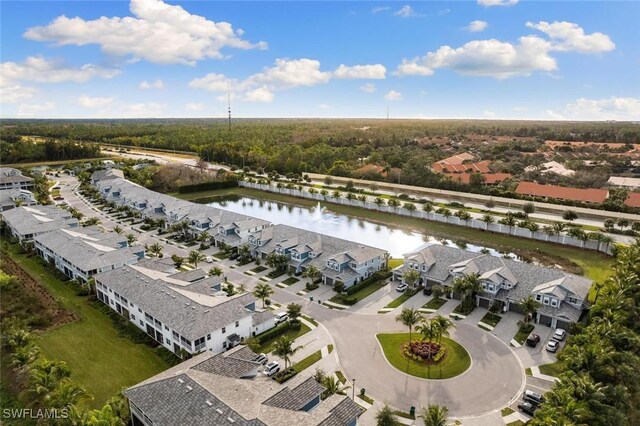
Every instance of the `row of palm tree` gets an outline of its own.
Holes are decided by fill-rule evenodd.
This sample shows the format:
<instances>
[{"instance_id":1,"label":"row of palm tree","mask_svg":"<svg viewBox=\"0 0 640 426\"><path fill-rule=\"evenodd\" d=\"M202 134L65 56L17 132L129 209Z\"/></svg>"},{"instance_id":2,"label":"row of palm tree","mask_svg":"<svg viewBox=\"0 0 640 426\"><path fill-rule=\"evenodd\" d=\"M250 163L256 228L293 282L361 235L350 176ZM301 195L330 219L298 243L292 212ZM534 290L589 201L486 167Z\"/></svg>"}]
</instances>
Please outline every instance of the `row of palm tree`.
<instances>
[{"instance_id":1,"label":"row of palm tree","mask_svg":"<svg viewBox=\"0 0 640 426\"><path fill-rule=\"evenodd\" d=\"M412 341L412 334L414 329L422 335L422 339L431 342L436 341L440 344L443 336L448 336L449 334L448 330L454 326L452 322L447 318L440 315L430 319L425 317L416 308L403 308L401 312L396 316L396 320L409 328L409 340Z\"/></svg>"},{"instance_id":2,"label":"row of palm tree","mask_svg":"<svg viewBox=\"0 0 640 426\"><path fill-rule=\"evenodd\" d=\"M448 407L432 404L422 408L418 417L422 418L424 426L446 426L448 417ZM376 426L399 426L403 423L399 422L395 413L386 403L377 413L375 417L376 421Z\"/></svg>"}]
</instances>

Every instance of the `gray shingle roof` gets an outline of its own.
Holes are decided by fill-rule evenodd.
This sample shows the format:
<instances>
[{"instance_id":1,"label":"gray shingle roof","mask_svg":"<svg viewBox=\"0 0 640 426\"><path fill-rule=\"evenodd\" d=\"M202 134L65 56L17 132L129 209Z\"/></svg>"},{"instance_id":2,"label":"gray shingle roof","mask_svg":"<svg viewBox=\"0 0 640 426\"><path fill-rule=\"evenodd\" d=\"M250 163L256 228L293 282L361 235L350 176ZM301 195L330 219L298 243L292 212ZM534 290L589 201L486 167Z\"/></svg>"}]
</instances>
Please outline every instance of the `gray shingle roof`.
<instances>
[{"instance_id":1,"label":"gray shingle roof","mask_svg":"<svg viewBox=\"0 0 640 426\"><path fill-rule=\"evenodd\" d=\"M78 220L72 218L70 213L66 211L50 205L37 205L33 206L23 206L2 212L1 215L7 223L21 235L36 234L47 232L58 229L73 227L78 225Z\"/></svg>"},{"instance_id":2,"label":"gray shingle roof","mask_svg":"<svg viewBox=\"0 0 640 426\"><path fill-rule=\"evenodd\" d=\"M200 280L206 277L208 275L201 269L194 269L192 270L179 272L168 276L171 278L178 279L183 281L192 282Z\"/></svg>"},{"instance_id":3,"label":"gray shingle roof","mask_svg":"<svg viewBox=\"0 0 640 426\"><path fill-rule=\"evenodd\" d=\"M247 377L254 376L261 364L241 357L242 355L246 356L246 352L237 357L232 355L225 356L221 353L214 356L194 366L193 369L199 371L238 379Z\"/></svg>"},{"instance_id":4,"label":"gray shingle roof","mask_svg":"<svg viewBox=\"0 0 640 426\"><path fill-rule=\"evenodd\" d=\"M281 390L264 401L263 404L284 409L296 411L300 410L313 399L318 397L324 392L325 388L314 379L314 377L309 377L309 378L293 389L286 387Z\"/></svg>"},{"instance_id":5,"label":"gray shingle roof","mask_svg":"<svg viewBox=\"0 0 640 426\"><path fill-rule=\"evenodd\" d=\"M319 426L342 426L346 425L355 418L361 415L365 410L349 398L345 398L330 411L330 416L320 423Z\"/></svg>"}]
</instances>

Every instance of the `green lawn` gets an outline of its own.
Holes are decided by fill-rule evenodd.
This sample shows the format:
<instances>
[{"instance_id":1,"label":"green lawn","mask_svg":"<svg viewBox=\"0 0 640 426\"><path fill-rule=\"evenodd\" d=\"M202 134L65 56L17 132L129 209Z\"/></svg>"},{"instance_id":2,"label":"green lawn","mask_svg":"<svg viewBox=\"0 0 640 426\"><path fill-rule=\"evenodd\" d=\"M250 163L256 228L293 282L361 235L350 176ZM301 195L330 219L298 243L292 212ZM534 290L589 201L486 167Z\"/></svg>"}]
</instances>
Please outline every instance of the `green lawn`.
<instances>
[{"instance_id":1,"label":"green lawn","mask_svg":"<svg viewBox=\"0 0 640 426\"><path fill-rule=\"evenodd\" d=\"M321 351L319 350L306 357L297 363L293 365L293 368L299 373L322 359Z\"/></svg>"},{"instance_id":2,"label":"green lawn","mask_svg":"<svg viewBox=\"0 0 640 426\"><path fill-rule=\"evenodd\" d=\"M256 267L252 269L250 270L255 273L259 273L269 268L266 267L261 265Z\"/></svg>"},{"instance_id":3,"label":"green lawn","mask_svg":"<svg viewBox=\"0 0 640 426\"><path fill-rule=\"evenodd\" d=\"M395 308L401 305L415 295L417 292L413 294L409 293L407 289L401 296L400 296L395 299L385 306L385 308Z\"/></svg>"},{"instance_id":4,"label":"green lawn","mask_svg":"<svg viewBox=\"0 0 640 426\"><path fill-rule=\"evenodd\" d=\"M521 328L519 328L517 332L514 337L514 338L518 343L523 344L531 332L533 330L528 330Z\"/></svg>"},{"instance_id":5,"label":"green lawn","mask_svg":"<svg viewBox=\"0 0 640 426\"><path fill-rule=\"evenodd\" d=\"M525 370L525 374L528 376L532 376L532 372L531 368L526 368Z\"/></svg>"},{"instance_id":6,"label":"green lawn","mask_svg":"<svg viewBox=\"0 0 640 426\"><path fill-rule=\"evenodd\" d=\"M351 295L334 295L329 301L340 304L343 297L354 298L359 301L363 299L372 294L378 290L384 287L387 283L387 279L376 281L357 291Z\"/></svg>"},{"instance_id":7,"label":"green lawn","mask_svg":"<svg viewBox=\"0 0 640 426\"><path fill-rule=\"evenodd\" d=\"M41 333L38 343L47 358L65 361L72 371L71 379L86 388L94 397L91 407L100 407L110 398L115 395L124 387L130 386L146 379L168 368L165 362L156 355L150 347L142 344L136 344L125 338L120 338L113 327L110 318L88 304L86 297L76 296L71 286L53 277L46 268L37 261L37 257L30 258L17 254L17 245L9 246L12 257L25 271L44 284L54 297L60 301L68 310L74 312L80 319L75 322Z\"/></svg>"},{"instance_id":8,"label":"green lawn","mask_svg":"<svg viewBox=\"0 0 640 426\"><path fill-rule=\"evenodd\" d=\"M424 305L421 307L427 309L432 309L437 310L442 306L448 301L446 299L438 298L435 298L435 297L430 300Z\"/></svg>"},{"instance_id":9,"label":"green lawn","mask_svg":"<svg viewBox=\"0 0 640 426\"><path fill-rule=\"evenodd\" d=\"M560 363L558 362L553 362L555 363L544 364L539 366L539 369L541 373L547 375L557 377L564 371Z\"/></svg>"},{"instance_id":10,"label":"green lawn","mask_svg":"<svg viewBox=\"0 0 640 426\"><path fill-rule=\"evenodd\" d=\"M501 415L504 417L509 415L515 412L514 411L514 410L509 407L507 407L501 410Z\"/></svg>"},{"instance_id":11,"label":"green lawn","mask_svg":"<svg viewBox=\"0 0 640 426\"><path fill-rule=\"evenodd\" d=\"M286 336L290 339L293 340L305 334L311 330L309 327L302 323L299 330L290 329L290 330L267 341L260 345L256 352L259 353L264 353L266 354L272 352L274 349L275 342L282 336Z\"/></svg>"},{"instance_id":12,"label":"green lawn","mask_svg":"<svg viewBox=\"0 0 640 426\"><path fill-rule=\"evenodd\" d=\"M377 334L376 336L381 344L386 358L394 367L401 371L417 377L432 379L444 379L456 376L467 370L471 364L471 359L467 351L459 343L447 338L442 338L442 344L448 349L444 359L438 363L431 366L427 366L422 363L406 358L403 353L402 344L409 340L409 333L393 333L391 334Z\"/></svg>"},{"instance_id":13,"label":"green lawn","mask_svg":"<svg viewBox=\"0 0 640 426\"><path fill-rule=\"evenodd\" d=\"M283 283L282 284L289 286L293 284L298 282L299 280L299 279L294 277L290 277L281 282Z\"/></svg>"},{"instance_id":14,"label":"green lawn","mask_svg":"<svg viewBox=\"0 0 640 426\"><path fill-rule=\"evenodd\" d=\"M403 259L392 258L388 260L388 265L389 269L394 269L404 263L404 259Z\"/></svg>"},{"instance_id":15,"label":"green lawn","mask_svg":"<svg viewBox=\"0 0 640 426\"><path fill-rule=\"evenodd\" d=\"M442 237L485 246L490 240L490 246L500 250L515 252L526 257L534 257L548 264L558 264L570 268L571 272L581 273L597 282L609 276L608 270L612 262L611 258L603 254L590 250L586 250L558 244L516 237L505 234L491 233L482 230L397 215L390 213L336 204L330 204L330 208L333 212L366 219L388 225L423 231L427 234L436 237ZM237 188L214 191L206 191L202 193L180 194L181 198L194 200L201 197L234 194L260 199L264 199L311 207L316 205L317 201L247 188Z\"/></svg>"},{"instance_id":16,"label":"green lawn","mask_svg":"<svg viewBox=\"0 0 640 426\"><path fill-rule=\"evenodd\" d=\"M505 425L506 426L522 426L527 424L520 420L516 420L512 422Z\"/></svg>"},{"instance_id":17,"label":"green lawn","mask_svg":"<svg viewBox=\"0 0 640 426\"><path fill-rule=\"evenodd\" d=\"M337 370L335 373L339 381L343 384L346 382L346 378L342 372L343 371Z\"/></svg>"},{"instance_id":18,"label":"green lawn","mask_svg":"<svg viewBox=\"0 0 640 426\"><path fill-rule=\"evenodd\" d=\"M493 327L494 327L498 324L502 317L496 314L489 312L488 311L482 319L481 318L481 322L482 322Z\"/></svg>"},{"instance_id":19,"label":"green lawn","mask_svg":"<svg viewBox=\"0 0 640 426\"><path fill-rule=\"evenodd\" d=\"M366 395L361 395L359 392L356 396L363 400L364 401L372 405L374 404L374 400L370 397L365 394Z\"/></svg>"}]
</instances>

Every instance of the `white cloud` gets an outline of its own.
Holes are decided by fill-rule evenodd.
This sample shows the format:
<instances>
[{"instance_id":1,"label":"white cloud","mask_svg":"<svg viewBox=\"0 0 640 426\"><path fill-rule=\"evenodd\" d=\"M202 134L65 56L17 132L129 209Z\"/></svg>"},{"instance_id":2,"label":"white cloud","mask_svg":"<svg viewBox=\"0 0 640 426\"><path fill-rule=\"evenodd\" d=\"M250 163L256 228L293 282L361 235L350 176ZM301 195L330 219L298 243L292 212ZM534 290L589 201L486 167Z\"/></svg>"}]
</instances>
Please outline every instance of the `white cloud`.
<instances>
[{"instance_id":1,"label":"white cloud","mask_svg":"<svg viewBox=\"0 0 640 426\"><path fill-rule=\"evenodd\" d=\"M574 23L557 21L550 23L543 21L537 23L527 22L526 26L540 31L548 35L554 41L553 50L562 51L573 51L583 53L598 53L611 51L615 49L615 45L608 35L598 32L586 35L583 28Z\"/></svg>"},{"instance_id":2,"label":"white cloud","mask_svg":"<svg viewBox=\"0 0 640 426\"><path fill-rule=\"evenodd\" d=\"M325 110L327 110L331 108L331 106L327 104L320 104L319 103L318 108Z\"/></svg>"},{"instance_id":3,"label":"white cloud","mask_svg":"<svg viewBox=\"0 0 640 426\"><path fill-rule=\"evenodd\" d=\"M167 4L160 0L130 0L130 10L133 16L121 17L103 17L93 20L85 20L79 17L69 18L63 15L55 19L47 25L29 28L24 35L27 39L39 41L52 41L56 46L98 44L106 54L117 56L128 56L160 64L172 64L179 63L193 65L198 61L209 58L223 58L222 49L227 48L247 49L266 48L266 43L261 42L254 44L242 39L243 31L234 29L230 23L211 21L201 16L191 14L180 6Z\"/></svg>"},{"instance_id":4,"label":"white cloud","mask_svg":"<svg viewBox=\"0 0 640 426\"><path fill-rule=\"evenodd\" d=\"M402 8L395 12L394 13L395 16L399 16L404 18L416 16L416 14L412 7L408 5L404 5Z\"/></svg>"},{"instance_id":5,"label":"white cloud","mask_svg":"<svg viewBox=\"0 0 640 426\"><path fill-rule=\"evenodd\" d=\"M167 105L153 102L145 103L124 104L118 107L115 112L110 112L110 116L121 117L148 118L163 116L163 111Z\"/></svg>"},{"instance_id":6,"label":"white cloud","mask_svg":"<svg viewBox=\"0 0 640 426\"><path fill-rule=\"evenodd\" d=\"M443 45L434 52L428 52L425 56L402 60L395 73L399 75L417 75L430 76L439 68L449 68L463 75L488 76L500 79L518 76L528 76L537 71L551 72L557 70L557 61L550 53L557 51L575 51L581 53L603 52L611 50L615 47L607 35L599 33L585 35L583 30L575 24L555 22L551 24L542 22L537 24L527 23L528 27L538 29L550 36L550 41L535 35L521 36L516 44L492 39L471 41L458 48Z\"/></svg>"},{"instance_id":7,"label":"white cloud","mask_svg":"<svg viewBox=\"0 0 640 426\"><path fill-rule=\"evenodd\" d=\"M18 116L23 117L29 117L40 116L39 114L43 112L49 111L55 108L55 103L51 102L46 102L42 104L20 104L18 107Z\"/></svg>"},{"instance_id":8,"label":"white cloud","mask_svg":"<svg viewBox=\"0 0 640 426\"><path fill-rule=\"evenodd\" d=\"M516 4L520 1L518 0L478 0L477 3L482 6L488 7L497 6L511 6Z\"/></svg>"},{"instance_id":9,"label":"white cloud","mask_svg":"<svg viewBox=\"0 0 640 426\"><path fill-rule=\"evenodd\" d=\"M86 108L101 108L106 106L110 104L114 101L114 98L108 97L96 97L82 96L77 99L76 103L80 106Z\"/></svg>"},{"instance_id":10,"label":"white cloud","mask_svg":"<svg viewBox=\"0 0 640 426\"><path fill-rule=\"evenodd\" d=\"M29 87L25 87L20 85L8 85L6 86L0 86L0 102L5 103L16 103L22 101L27 100L32 98L36 88Z\"/></svg>"},{"instance_id":11,"label":"white cloud","mask_svg":"<svg viewBox=\"0 0 640 426\"><path fill-rule=\"evenodd\" d=\"M156 89L160 90L165 88L164 83L161 79L156 79L155 81L151 82L149 82L145 80L140 83L139 88L143 90Z\"/></svg>"},{"instance_id":12,"label":"white cloud","mask_svg":"<svg viewBox=\"0 0 640 426\"><path fill-rule=\"evenodd\" d=\"M385 79L386 69L382 64L368 65L362 65L348 66L341 64L334 72L334 77L341 79Z\"/></svg>"},{"instance_id":13,"label":"white cloud","mask_svg":"<svg viewBox=\"0 0 640 426\"><path fill-rule=\"evenodd\" d=\"M493 118L496 117L496 113L492 111L488 110L484 110L483 113L484 116L489 118Z\"/></svg>"},{"instance_id":14,"label":"white cloud","mask_svg":"<svg viewBox=\"0 0 640 426\"><path fill-rule=\"evenodd\" d=\"M202 103L187 103L184 108L185 108L186 111L194 112L199 111L203 111L201 110L205 109L205 105Z\"/></svg>"},{"instance_id":15,"label":"white cloud","mask_svg":"<svg viewBox=\"0 0 640 426\"><path fill-rule=\"evenodd\" d=\"M402 100L402 95L401 93L394 90L391 90L384 95L384 99L390 101L397 101Z\"/></svg>"},{"instance_id":16,"label":"white cloud","mask_svg":"<svg viewBox=\"0 0 640 426\"><path fill-rule=\"evenodd\" d=\"M467 30L471 32L481 32L485 30L488 26L488 24L486 21L478 20L473 20L466 28Z\"/></svg>"},{"instance_id":17,"label":"white cloud","mask_svg":"<svg viewBox=\"0 0 640 426\"><path fill-rule=\"evenodd\" d=\"M374 7L371 11L371 13L375 14L387 11L391 9L389 6L382 6L378 7Z\"/></svg>"},{"instance_id":18,"label":"white cloud","mask_svg":"<svg viewBox=\"0 0 640 426\"><path fill-rule=\"evenodd\" d=\"M96 77L105 78L111 78L119 74L121 70L105 68L88 63L78 68L72 68L66 67L60 62L38 56L30 56L23 63L9 62L2 62L0 65L0 85L6 85L14 81L30 81L42 83L48 83L71 82L82 83Z\"/></svg>"},{"instance_id":19,"label":"white cloud","mask_svg":"<svg viewBox=\"0 0 640 426\"><path fill-rule=\"evenodd\" d=\"M275 97L275 92L298 87L311 87L328 83L332 78L351 79L383 79L387 69L381 65L362 65L350 66L342 65L334 72L322 71L320 62L313 59L302 58L300 59L276 59L274 66L270 68L265 68L262 72L251 75L243 80L234 79L221 74L211 73L199 78L191 80L188 85L191 88L205 90L218 93L223 93L229 90L232 97L249 102L271 102Z\"/></svg>"},{"instance_id":20,"label":"white cloud","mask_svg":"<svg viewBox=\"0 0 640 426\"><path fill-rule=\"evenodd\" d=\"M360 90L361 90L367 93L372 93L376 91L376 87L375 84L371 83L367 83L361 86L360 85Z\"/></svg>"},{"instance_id":21,"label":"white cloud","mask_svg":"<svg viewBox=\"0 0 640 426\"><path fill-rule=\"evenodd\" d=\"M624 97L612 97L605 99L591 99L581 98L567 105L561 115L567 119L586 120L607 120L636 121L640 121L640 98Z\"/></svg>"}]
</instances>

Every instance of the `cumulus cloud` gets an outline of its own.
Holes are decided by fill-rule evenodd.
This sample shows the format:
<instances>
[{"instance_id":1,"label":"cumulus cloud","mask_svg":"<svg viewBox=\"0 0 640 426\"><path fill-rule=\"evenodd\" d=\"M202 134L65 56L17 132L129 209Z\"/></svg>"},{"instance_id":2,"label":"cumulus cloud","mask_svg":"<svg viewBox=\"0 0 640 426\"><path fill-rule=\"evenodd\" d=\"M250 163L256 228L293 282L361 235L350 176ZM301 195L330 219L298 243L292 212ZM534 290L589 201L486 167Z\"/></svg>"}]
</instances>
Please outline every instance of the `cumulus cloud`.
<instances>
[{"instance_id":1,"label":"cumulus cloud","mask_svg":"<svg viewBox=\"0 0 640 426\"><path fill-rule=\"evenodd\" d=\"M160 90L165 88L164 83L161 79L156 79L155 81L151 82L149 82L145 80L140 83L139 88L143 90L157 89Z\"/></svg>"},{"instance_id":2,"label":"cumulus cloud","mask_svg":"<svg viewBox=\"0 0 640 426\"><path fill-rule=\"evenodd\" d=\"M558 51L573 51L584 53L606 52L616 48L607 35L599 33L586 35L583 29L575 24L560 22L548 23L540 22L536 24L528 23L527 26L541 31L549 36L549 40L533 35L519 37L517 44L493 39L471 41L457 48L442 46L434 52L428 52L425 56L402 60L396 71L396 75L432 75L438 68L449 68L463 75L486 76L501 79L518 76L528 76L537 71L549 72L557 70L557 61L550 53Z\"/></svg>"},{"instance_id":3,"label":"cumulus cloud","mask_svg":"<svg viewBox=\"0 0 640 426\"><path fill-rule=\"evenodd\" d=\"M319 103L318 108L325 110L327 110L331 108L331 106L327 104L320 104Z\"/></svg>"},{"instance_id":4,"label":"cumulus cloud","mask_svg":"<svg viewBox=\"0 0 640 426\"><path fill-rule=\"evenodd\" d=\"M321 63L315 59L302 58L300 59L277 59L273 67L265 68L262 72L254 74L242 80L227 77L223 74L210 73L202 77L191 80L188 85L190 88L199 89L220 93L229 90L233 98L251 102L261 102L265 103L273 101L276 92L298 87L311 87L328 83L332 78L351 79L383 79L387 69L381 65L360 65L350 66L342 65L332 72L321 70Z\"/></svg>"},{"instance_id":5,"label":"cumulus cloud","mask_svg":"<svg viewBox=\"0 0 640 426\"><path fill-rule=\"evenodd\" d=\"M603 99L594 99L580 98L573 102L566 105L562 112L547 111L548 116L557 119L589 120L609 120L632 121L639 121L640 113L640 98L626 97L612 97Z\"/></svg>"},{"instance_id":6,"label":"cumulus cloud","mask_svg":"<svg viewBox=\"0 0 640 426\"><path fill-rule=\"evenodd\" d=\"M395 12L394 13L395 16L399 16L404 18L416 16L416 14L414 10L411 6L405 4L402 8Z\"/></svg>"},{"instance_id":7,"label":"cumulus cloud","mask_svg":"<svg viewBox=\"0 0 640 426\"><path fill-rule=\"evenodd\" d=\"M573 51L583 53L599 53L611 51L615 49L615 45L608 35L598 32L586 35L583 29L575 23L565 22L566 21L549 23L545 21L541 21L537 23L527 22L526 26L540 31L548 35L554 41L553 50L562 51Z\"/></svg>"},{"instance_id":8,"label":"cumulus cloud","mask_svg":"<svg viewBox=\"0 0 640 426\"><path fill-rule=\"evenodd\" d=\"M194 112L198 111L202 111L205 107L206 106L202 103L187 103L184 108L185 108L186 111Z\"/></svg>"},{"instance_id":9,"label":"cumulus cloud","mask_svg":"<svg viewBox=\"0 0 640 426\"><path fill-rule=\"evenodd\" d=\"M518 0L478 0L477 3L482 6L488 7L497 6L511 6L516 4L520 1Z\"/></svg>"},{"instance_id":10,"label":"cumulus cloud","mask_svg":"<svg viewBox=\"0 0 640 426\"><path fill-rule=\"evenodd\" d=\"M47 25L29 28L23 35L28 39L38 41L51 41L57 46L74 45L79 46L97 44L107 54L117 56L129 56L135 59L142 59L159 64L173 64L177 63L192 65L201 60L211 58L219 59L224 57L220 50L225 48L248 49L267 47L266 42L252 43L242 39L244 31L234 29L230 23L211 21L201 16L191 14L180 6L167 4L160 0L130 0L130 10L133 16L119 17L103 17L93 20L86 20L79 17L69 18L63 15L55 19Z\"/></svg>"},{"instance_id":11,"label":"cumulus cloud","mask_svg":"<svg viewBox=\"0 0 640 426\"><path fill-rule=\"evenodd\" d=\"M375 84L371 83L367 83L361 86L360 85L360 90L361 90L367 93L372 93L376 91L376 87Z\"/></svg>"},{"instance_id":12,"label":"cumulus cloud","mask_svg":"<svg viewBox=\"0 0 640 426\"><path fill-rule=\"evenodd\" d=\"M391 9L389 6L381 6L377 7L374 7L371 11L371 13L375 14L387 11Z\"/></svg>"},{"instance_id":13,"label":"cumulus cloud","mask_svg":"<svg viewBox=\"0 0 640 426\"><path fill-rule=\"evenodd\" d=\"M29 87L25 87L18 84L12 85L0 86L0 102L5 103L15 103L27 100L32 98L35 92L35 88Z\"/></svg>"},{"instance_id":14,"label":"cumulus cloud","mask_svg":"<svg viewBox=\"0 0 640 426\"><path fill-rule=\"evenodd\" d=\"M341 64L334 72L334 77L341 79L385 79L386 69L382 64L368 65L362 65L348 66Z\"/></svg>"},{"instance_id":15,"label":"cumulus cloud","mask_svg":"<svg viewBox=\"0 0 640 426\"><path fill-rule=\"evenodd\" d=\"M485 30L488 26L488 23L485 21L479 20L475 20L471 22L470 23L466 28L469 32L481 32Z\"/></svg>"},{"instance_id":16,"label":"cumulus cloud","mask_svg":"<svg viewBox=\"0 0 640 426\"><path fill-rule=\"evenodd\" d=\"M29 81L43 83L48 83L71 82L82 83L96 77L103 78L111 78L120 74L120 70L115 69L105 68L89 63L77 68L70 68L58 61L37 56L30 56L23 63L9 62L4 62L0 64L0 85L7 85L15 81Z\"/></svg>"},{"instance_id":17,"label":"cumulus cloud","mask_svg":"<svg viewBox=\"0 0 640 426\"><path fill-rule=\"evenodd\" d=\"M398 92L394 90L390 90L384 95L384 99L390 101L397 101L402 100L402 93Z\"/></svg>"},{"instance_id":18,"label":"cumulus cloud","mask_svg":"<svg viewBox=\"0 0 640 426\"><path fill-rule=\"evenodd\" d=\"M110 104L114 101L114 98L108 97L96 97L82 96L77 99L76 103L80 106L86 108L101 108L106 106Z\"/></svg>"},{"instance_id":19,"label":"cumulus cloud","mask_svg":"<svg viewBox=\"0 0 640 426\"><path fill-rule=\"evenodd\" d=\"M44 112L49 111L55 108L55 103L51 101L40 104L20 104L18 107L18 116L25 117L29 117L40 116L40 113Z\"/></svg>"}]
</instances>

